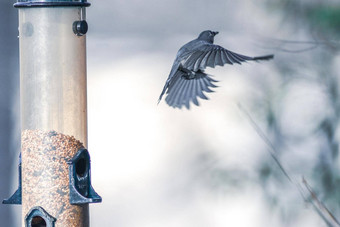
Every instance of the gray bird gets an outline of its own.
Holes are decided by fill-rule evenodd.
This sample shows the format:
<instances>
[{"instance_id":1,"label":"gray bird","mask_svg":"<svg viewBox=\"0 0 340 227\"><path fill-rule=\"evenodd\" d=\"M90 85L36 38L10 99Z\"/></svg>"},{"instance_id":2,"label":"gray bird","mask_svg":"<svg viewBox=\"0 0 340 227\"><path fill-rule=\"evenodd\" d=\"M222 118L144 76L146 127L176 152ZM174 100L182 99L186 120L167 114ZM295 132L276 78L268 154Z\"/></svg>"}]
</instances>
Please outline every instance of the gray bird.
<instances>
[{"instance_id":1,"label":"gray bird","mask_svg":"<svg viewBox=\"0 0 340 227\"><path fill-rule=\"evenodd\" d=\"M197 39L192 40L180 48L177 54L171 70L170 74L160 95L158 102L159 103L166 91L167 95L165 100L168 105L174 108L181 108L185 105L188 110L190 107L190 100L198 107L199 103L197 97L204 99L208 99L203 92L213 92L210 88L217 87L212 82L218 82L210 77L212 76L203 72L206 67L211 67L213 68L217 65L222 66L225 64L235 64L233 63L241 64L241 62L250 61L268 60L272 59L275 55L270 55L254 57L250 57L232 52L218 45L213 44L214 42L214 37L219 33L209 30L201 32Z\"/></svg>"}]
</instances>

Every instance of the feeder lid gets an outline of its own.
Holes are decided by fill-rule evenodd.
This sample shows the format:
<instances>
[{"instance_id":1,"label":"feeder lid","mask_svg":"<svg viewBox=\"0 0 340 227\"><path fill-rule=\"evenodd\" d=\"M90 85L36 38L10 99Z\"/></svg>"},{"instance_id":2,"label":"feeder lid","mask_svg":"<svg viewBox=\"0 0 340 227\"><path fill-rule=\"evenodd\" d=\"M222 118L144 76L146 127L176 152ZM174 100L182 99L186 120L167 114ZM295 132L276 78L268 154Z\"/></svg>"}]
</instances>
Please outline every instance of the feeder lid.
<instances>
[{"instance_id":1,"label":"feeder lid","mask_svg":"<svg viewBox=\"0 0 340 227\"><path fill-rule=\"evenodd\" d=\"M46 7L53 6L51 7L62 6L71 6L86 7L90 6L90 3L87 2L87 0L17 0L17 3L14 4L14 7Z\"/></svg>"}]
</instances>

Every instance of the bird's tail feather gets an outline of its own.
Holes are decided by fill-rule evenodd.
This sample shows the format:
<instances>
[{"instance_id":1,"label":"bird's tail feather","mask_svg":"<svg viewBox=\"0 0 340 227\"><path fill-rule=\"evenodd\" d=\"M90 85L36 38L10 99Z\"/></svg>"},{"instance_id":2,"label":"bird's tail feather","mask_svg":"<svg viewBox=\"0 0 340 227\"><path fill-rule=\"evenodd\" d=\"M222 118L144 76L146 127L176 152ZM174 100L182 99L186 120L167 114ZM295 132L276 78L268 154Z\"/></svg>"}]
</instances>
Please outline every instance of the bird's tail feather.
<instances>
[{"instance_id":1,"label":"bird's tail feather","mask_svg":"<svg viewBox=\"0 0 340 227\"><path fill-rule=\"evenodd\" d=\"M178 70L175 76L169 86L167 92L167 96L165 100L169 106L176 108L182 108L184 105L188 110L190 107L190 101L191 101L198 106L199 104L197 97L204 99L208 99L203 92L214 92L209 88L213 88L218 87L212 83L215 82L219 82L210 77L212 76L200 71L195 73L195 77L190 79L185 76L187 76L183 71Z\"/></svg>"}]
</instances>

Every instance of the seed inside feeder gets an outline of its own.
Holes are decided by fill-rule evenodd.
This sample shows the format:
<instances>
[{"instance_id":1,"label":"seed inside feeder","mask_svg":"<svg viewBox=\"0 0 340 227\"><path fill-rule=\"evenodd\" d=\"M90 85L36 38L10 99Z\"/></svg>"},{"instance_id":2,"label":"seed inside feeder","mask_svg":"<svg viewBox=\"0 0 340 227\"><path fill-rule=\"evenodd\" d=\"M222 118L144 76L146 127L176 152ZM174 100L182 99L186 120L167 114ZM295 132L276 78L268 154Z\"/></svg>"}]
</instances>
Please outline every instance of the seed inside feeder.
<instances>
[{"instance_id":1,"label":"seed inside feeder","mask_svg":"<svg viewBox=\"0 0 340 227\"><path fill-rule=\"evenodd\" d=\"M57 219L56 226L61 226L65 227L72 226L76 226L80 223L86 227L87 223L81 223L89 219L83 217L88 214L88 205L73 205L69 204L69 171L67 162L76 154L79 149L84 148L83 143L72 136L62 134L55 131L31 130L24 130L22 133L22 155L23 163L22 168L23 192L23 212L27 213L32 207L39 206L43 207L49 214Z\"/></svg>"}]
</instances>

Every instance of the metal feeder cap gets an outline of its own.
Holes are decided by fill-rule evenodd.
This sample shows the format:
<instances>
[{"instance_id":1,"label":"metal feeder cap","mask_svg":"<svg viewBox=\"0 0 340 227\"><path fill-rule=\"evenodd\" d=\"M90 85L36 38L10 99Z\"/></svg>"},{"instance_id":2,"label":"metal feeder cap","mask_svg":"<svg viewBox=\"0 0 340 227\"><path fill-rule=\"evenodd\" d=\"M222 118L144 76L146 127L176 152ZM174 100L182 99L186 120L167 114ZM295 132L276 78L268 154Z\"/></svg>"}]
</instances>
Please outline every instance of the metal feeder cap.
<instances>
[{"instance_id":1,"label":"metal feeder cap","mask_svg":"<svg viewBox=\"0 0 340 227\"><path fill-rule=\"evenodd\" d=\"M60 6L65 7L86 7L90 6L90 3L87 2L87 0L18 0L17 3L14 4L14 7L18 8L25 7L56 7Z\"/></svg>"}]
</instances>

